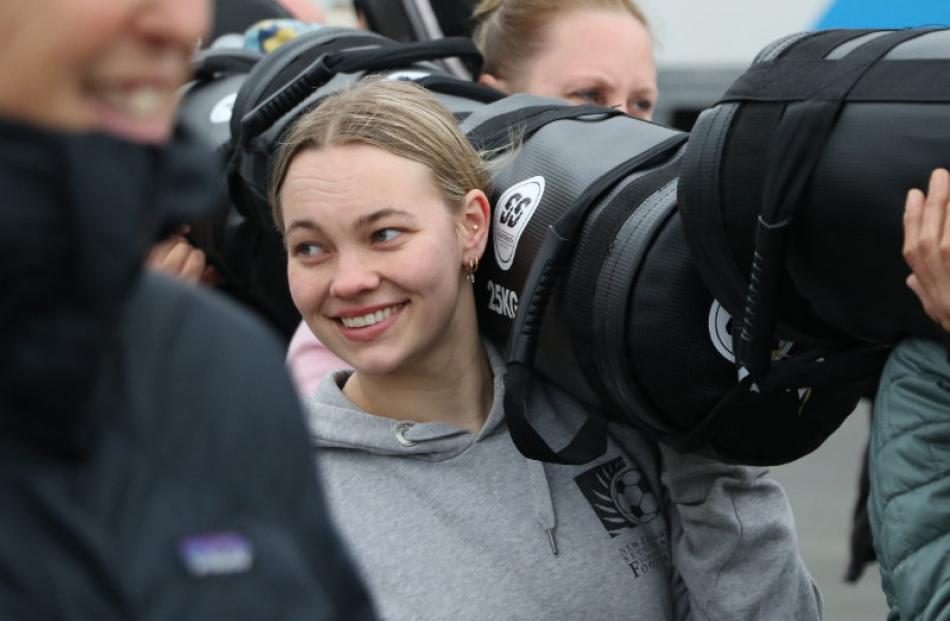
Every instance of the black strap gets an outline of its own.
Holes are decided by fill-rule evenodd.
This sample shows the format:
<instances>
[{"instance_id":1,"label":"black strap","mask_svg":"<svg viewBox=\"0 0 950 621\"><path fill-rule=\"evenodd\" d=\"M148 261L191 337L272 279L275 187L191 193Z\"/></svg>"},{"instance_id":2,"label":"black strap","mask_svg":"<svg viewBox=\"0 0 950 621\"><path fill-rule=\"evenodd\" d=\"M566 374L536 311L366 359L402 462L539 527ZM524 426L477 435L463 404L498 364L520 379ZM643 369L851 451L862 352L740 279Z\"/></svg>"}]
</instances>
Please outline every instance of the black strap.
<instances>
[{"instance_id":1,"label":"black strap","mask_svg":"<svg viewBox=\"0 0 950 621\"><path fill-rule=\"evenodd\" d=\"M478 151L490 151L503 147L511 141L515 130L518 139L527 139L541 128L552 122L560 120L579 120L600 121L610 117L624 115L621 111L596 105L575 105L543 104L539 105L522 107L487 119L481 124L465 131L469 139Z\"/></svg>"},{"instance_id":2,"label":"black strap","mask_svg":"<svg viewBox=\"0 0 950 621\"><path fill-rule=\"evenodd\" d=\"M247 73L263 57L262 53L252 50L230 48L222 49L213 49L203 50L195 55L192 65L195 79L203 80L211 78L218 74L227 73Z\"/></svg>"},{"instance_id":3,"label":"black strap","mask_svg":"<svg viewBox=\"0 0 950 621\"><path fill-rule=\"evenodd\" d=\"M870 68L859 85L841 99L846 102L924 103L932 102L946 102L950 95L950 83L947 79L947 74L950 69L950 59L927 59L923 60L904 60L884 63ZM773 70L751 78L761 79L762 90L756 91L757 87L753 81L743 79L743 85L730 90L721 101L785 102L824 98L825 79L834 79L828 71L829 63L840 61L811 61L776 66Z\"/></svg>"},{"instance_id":4,"label":"black strap","mask_svg":"<svg viewBox=\"0 0 950 621\"><path fill-rule=\"evenodd\" d=\"M932 31L920 29L892 32L864 43L842 59L828 62L826 73L815 77L817 83L808 90L815 98L789 104L777 128L770 152L764 188L763 207L757 225L753 263L737 340L737 365L746 368L757 381L763 381L771 366L771 346L776 326L778 295L784 275L785 251L788 230L847 95L859 83L870 68L899 44Z\"/></svg>"},{"instance_id":5,"label":"black strap","mask_svg":"<svg viewBox=\"0 0 950 621\"><path fill-rule=\"evenodd\" d=\"M342 73L352 73L357 71L374 72L404 67L417 62L452 57L481 58L480 52L471 40L463 37L456 37L434 41L387 45L366 49L349 49L321 56L303 71L297 77L252 110L241 121L241 139L245 144L271 126L276 121L303 101L316 89L322 86L335 76Z\"/></svg>"},{"instance_id":6,"label":"black strap","mask_svg":"<svg viewBox=\"0 0 950 621\"><path fill-rule=\"evenodd\" d=\"M491 103L505 97L505 94L492 88L473 82L441 74L431 74L414 81L427 89L437 93L455 96L482 103Z\"/></svg>"},{"instance_id":7,"label":"black strap","mask_svg":"<svg viewBox=\"0 0 950 621\"><path fill-rule=\"evenodd\" d=\"M867 35L877 33L882 35L888 31L879 29L833 29L810 33L804 38L800 39L789 45L771 58L766 60L800 61L805 60L824 59L843 45L856 40Z\"/></svg>"},{"instance_id":8,"label":"black strap","mask_svg":"<svg viewBox=\"0 0 950 621\"><path fill-rule=\"evenodd\" d=\"M563 464L584 464L603 454L607 449L606 418L600 416L588 415L584 423L567 445L559 451L554 451L547 442L526 420L528 389L533 380L533 371L529 367L519 364L508 364L505 376L505 395L504 400L508 427L513 441L521 453L527 457L540 461Z\"/></svg>"},{"instance_id":9,"label":"black strap","mask_svg":"<svg viewBox=\"0 0 950 621\"><path fill-rule=\"evenodd\" d=\"M787 55L772 61L765 61L751 66L730 88L719 102L743 101L778 102L810 100L847 101L851 94L874 66L896 46L908 40L933 32L939 29L910 29L894 31L868 41L840 59L828 60L822 57L802 57L789 51ZM888 72L900 71L902 67L932 65L931 72L942 66L944 70L944 83L947 61L900 61ZM879 84L863 93L884 90ZM921 83L915 79L915 85ZM905 93L903 97L912 96Z\"/></svg>"},{"instance_id":10,"label":"black strap","mask_svg":"<svg viewBox=\"0 0 950 621\"><path fill-rule=\"evenodd\" d=\"M533 378L533 367L540 327L550 296L575 243L575 238L588 214L600 197L620 180L657 158L673 152L687 141L688 134L677 133L615 167L594 181L564 214L549 228L531 267L521 294L521 302L511 329L505 386L505 410L510 432L517 447L527 457L552 463L571 464L585 463L603 454L606 447L604 422L591 421L602 417L592 414L565 449L555 452L527 421L527 398Z\"/></svg>"},{"instance_id":11,"label":"black strap","mask_svg":"<svg viewBox=\"0 0 950 621\"><path fill-rule=\"evenodd\" d=\"M684 434L670 434L662 439L678 450L688 452L699 450L710 445L710 441L729 412L738 407L751 392L767 393L771 391L806 388L817 389L865 380L879 375L892 347L883 345L868 345L857 349L827 350L806 352L791 359L784 360L771 371L765 383L757 384L751 375L742 378L731 391L724 395L703 419Z\"/></svg>"}]
</instances>

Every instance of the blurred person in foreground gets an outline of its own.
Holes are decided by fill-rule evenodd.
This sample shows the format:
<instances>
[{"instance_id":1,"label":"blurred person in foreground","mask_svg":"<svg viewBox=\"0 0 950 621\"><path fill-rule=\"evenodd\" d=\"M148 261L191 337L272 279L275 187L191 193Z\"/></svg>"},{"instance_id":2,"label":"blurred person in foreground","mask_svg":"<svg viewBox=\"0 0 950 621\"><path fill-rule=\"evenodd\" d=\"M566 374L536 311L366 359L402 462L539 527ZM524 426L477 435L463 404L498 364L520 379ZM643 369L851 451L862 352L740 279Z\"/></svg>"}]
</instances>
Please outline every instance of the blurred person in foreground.
<instances>
[{"instance_id":1,"label":"blurred person in foreground","mask_svg":"<svg viewBox=\"0 0 950 621\"><path fill-rule=\"evenodd\" d=\"M926 194L915 188L907 196L904 219L905 237L903 253L912 271L906 282L917 295L928 315L945 330L943 343L927 339L914 338L903 341L892 352L884 368L874 405L869 456L870 489L868 508L875 549L880 566L882 586L889 608L888 621L930 621L950 619L950 361L950 180L947 170L939 169L932 173Z\"/></svg>"},{"instance_id":2,"label":"blurred person in foreground","mask_svg":"<svg viewBox=\"0 0 950 621\"><path fill-rule=\"evenodd\" d=\"M214 0L213 22L210 36L202 40L202 44L209 45L225 35L243 35L245 31L263 20L284 19L293 19L310 24L320 24L324 22L325 16L315 0ZM191 283L212 286L220 284L220 278L214 267L210 265L204 252L189 240L190 227L184 224L153 246L146 259L148 267Z\"/></svg>"},{"instance_id":3,"label":"blurred person in foreground","mask_svg":"<svg viewBox=\"0 0 950 621\"><path fill-rule=\"evenodd\" d=\"M253 319L213 294L143 271L142 262L165 222L179 222L201 213L215 183L209 156L184 137L171 135L177 88L186 80L191 54L209 22L209 6L204 0L0 0L0 183L4 197L0 214L0 351L4 351L0 395L0 619L130 620L135 619L370 619L368 599L330 525L312 463L299 406L282 365L279 345Z\"/></svg>"}]
</instances>

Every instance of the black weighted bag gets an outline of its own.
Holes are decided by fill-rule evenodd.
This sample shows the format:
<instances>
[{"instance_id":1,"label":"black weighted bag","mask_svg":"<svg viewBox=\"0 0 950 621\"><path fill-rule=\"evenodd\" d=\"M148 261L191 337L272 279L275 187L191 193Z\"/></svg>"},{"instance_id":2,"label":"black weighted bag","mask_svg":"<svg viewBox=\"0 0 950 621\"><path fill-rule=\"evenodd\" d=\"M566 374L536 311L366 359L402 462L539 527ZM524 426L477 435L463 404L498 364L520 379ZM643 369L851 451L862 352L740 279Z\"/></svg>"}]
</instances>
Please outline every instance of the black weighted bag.
<instances>
[{"instance_id":1,"label":"black weighted bag","mask_svg":"<svg viewBox=\"0 0 950 621\"><path fill-rule=\"evenodd\" d=\"M935 336L938 332L904 282L909 270L901 257L903 201L910 187L925 187L931 169L950 164L950 31L921 29L894 31L841 30L799 34L785 38L765 49L716 106L702 113L694 127L680 182L681 205L688 239L704 281L732 314L740 318L740 365L761 380L771 373L767 352L776 334L852 350L864 343L893 343L907 335Z\"/></svg>"},{"instance_id":2,"label":"black weighted bag","mask_svg":"<svg viewBox=\"0 0 950 621\"><path fill-rule=\"evenodd\" d=\"M725 460L769 465L791 461L815 449L853 409L865 386L849 377L826 387L797 383L793 361L807 352L789 342L774 345L784 375L770 386L754 391L749 378L737 379L733 353L730 317L704 286L693 263L677 207L677 181L687 136L683 133L592 106L572 107L520 94L479 109L461 124L477 147L492 149L520 135L522 144L494 170L492 235L477 276L476 295L482 332L508 355L505 410L513 437L524 454L547 461L577 463L595 457L603 446L605 421L613 420L634 426L659 439L684 449L708 451ZM593 414L569 446L552 449L526 422L522 398L535 371L590 404Z\"/></svg>"},{"instance_id":3,"label":"black weighted bag","mask_svg":"<svg viewBox=\"0 0 950 621\"><path fill-rule=\"evenodd\" d=\"M327 28L301 35L258 63L243 85L236 99L231 125L234 147L229 176L232 198L245 217L256 219L261 227L273 230L267 194L273 156L280 137L301 113L318 104L320 100L367 75L374 74L417 82L432 91L447 108L461 118L486 102L501 98L500 93L451 75L430 61L451 57L468 57L480 60L480 53L470 40L461 38L403 44L374 33L346 28Z\"/></svg>"}]
</instances>

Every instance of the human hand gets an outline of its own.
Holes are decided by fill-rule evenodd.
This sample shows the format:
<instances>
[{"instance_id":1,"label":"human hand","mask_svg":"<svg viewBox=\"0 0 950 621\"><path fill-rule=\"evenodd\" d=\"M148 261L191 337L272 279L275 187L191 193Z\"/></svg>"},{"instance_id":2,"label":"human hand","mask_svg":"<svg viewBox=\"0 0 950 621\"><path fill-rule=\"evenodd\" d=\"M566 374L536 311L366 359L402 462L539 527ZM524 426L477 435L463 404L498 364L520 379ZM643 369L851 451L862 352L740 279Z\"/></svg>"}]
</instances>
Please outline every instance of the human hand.
<instances>
[{"instance_id":1,"label":"human hand","mask_svg":"<svg viewBox=\"0 0 950 621\"><path fill-rule=\"evenodd\" d=\"M146 265L150 268L161 272L178 279L194 284L200 283L211 286L215 285L218 279L213 266L208 265L203 251L192 246L185 236L189 231L189 227L182 227L179 231L153 246L146 260Z\"/></svg>"},{"instance_id":2,"label":"human hand","mask_svg":"<svg viewBox=\"0 0 950 621\"><path fill-rule=\"evenodd\" d=\"M950 217L946 214L950 208L950 173L944 169L935 169L931 176L926 196L918 189L909 190L905 204L903 256L913 272L907 279L907 284L919 298L926 313L944 329L950 331Z\"/></svg>"}]
</instances>

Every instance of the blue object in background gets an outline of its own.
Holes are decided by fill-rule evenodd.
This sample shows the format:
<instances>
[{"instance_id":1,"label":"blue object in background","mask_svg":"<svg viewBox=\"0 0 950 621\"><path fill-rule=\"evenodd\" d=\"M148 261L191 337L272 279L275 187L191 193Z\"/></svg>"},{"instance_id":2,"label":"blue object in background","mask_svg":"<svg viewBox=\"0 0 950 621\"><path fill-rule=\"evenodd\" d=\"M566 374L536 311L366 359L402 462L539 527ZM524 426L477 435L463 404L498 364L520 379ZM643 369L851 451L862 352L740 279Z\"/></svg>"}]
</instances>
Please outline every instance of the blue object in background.
<instances>
[{"instance_id":1,"label":"blue object in background","mask_svg":"<svg viewBox=\"0 0 950 621\"><path fill-rule=\"evenodd\" d=\"M881 29L928 26L950 26L950 0L905 0L901 2L893 0L834 0L814 29L849 28L862 28Z\"/></svg>"}]
</instances>

